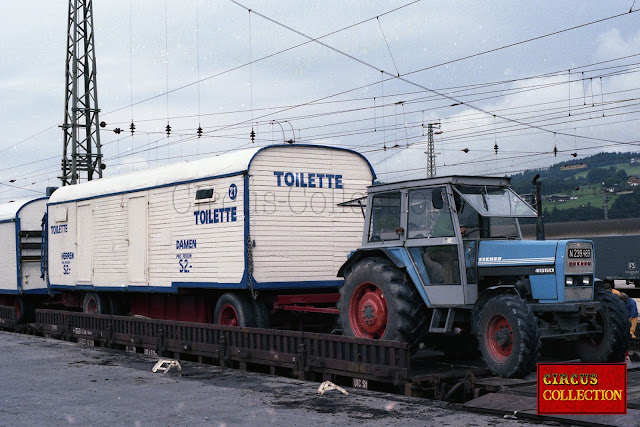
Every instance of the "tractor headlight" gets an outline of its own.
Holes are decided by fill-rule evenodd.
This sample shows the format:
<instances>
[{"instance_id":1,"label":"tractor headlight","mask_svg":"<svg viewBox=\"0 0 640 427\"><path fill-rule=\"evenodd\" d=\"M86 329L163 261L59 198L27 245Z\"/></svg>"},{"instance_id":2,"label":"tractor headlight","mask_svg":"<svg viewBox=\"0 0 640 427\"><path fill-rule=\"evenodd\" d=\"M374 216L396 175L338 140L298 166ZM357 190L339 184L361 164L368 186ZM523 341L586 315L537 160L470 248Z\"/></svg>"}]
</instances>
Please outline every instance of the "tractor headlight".
<instances>
[{"instance_id":1,"label":"tractor headlight","mask_svg":"<svg viewBox=\"0 0 640 427\"><path fill-rule=\"evenodd\" d=\"M589 285L591 284L591 280L590 276L584 276L582 281L583 285Z\"/></svg>"},{"instance_id":2,"label":"tractor headlight","mask_svg":"<svg viewBox=\"0 0 640 427\"><path fill-rule=\"evenodd\" d=\"M573 277L569 276L567 276L565 280L565 284L568 286L572 286L573 284Z\"/></svg>"}]
</instances>

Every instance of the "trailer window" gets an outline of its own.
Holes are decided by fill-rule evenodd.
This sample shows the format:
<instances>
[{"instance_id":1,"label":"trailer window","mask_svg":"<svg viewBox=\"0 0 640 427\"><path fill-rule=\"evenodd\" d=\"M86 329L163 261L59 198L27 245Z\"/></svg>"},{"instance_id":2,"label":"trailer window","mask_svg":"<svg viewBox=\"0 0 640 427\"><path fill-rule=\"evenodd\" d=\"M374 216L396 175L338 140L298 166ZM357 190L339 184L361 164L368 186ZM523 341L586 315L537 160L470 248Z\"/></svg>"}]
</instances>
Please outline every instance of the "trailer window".
<instances>
[{"instance_id":1,"label":"trailer window","mask_svg":"<svg viewBox=\"0 0 640 427\"><path fill-rule=\"evenodd\" d=\"M400 229L401 192L392 192L375 195L372 200L371 222L370 227L368 240L371 242L393 240L398 240L402 236L398 232Z\"/></svg>"},{"instance_id":2,"label":"trailer window","mask_svg":"<svg viewBox=\"0 0 640 427\"><path fill-rule=\"evenodd\" d=\"M455 236L450 210L448 206L446 194L444 187L438 188L420 189L410 191L409 196L408 229L408 238L445 237L451 237ZM441 206L434 206L434 197L442 201Z\"/></svg>"}]
</instances>

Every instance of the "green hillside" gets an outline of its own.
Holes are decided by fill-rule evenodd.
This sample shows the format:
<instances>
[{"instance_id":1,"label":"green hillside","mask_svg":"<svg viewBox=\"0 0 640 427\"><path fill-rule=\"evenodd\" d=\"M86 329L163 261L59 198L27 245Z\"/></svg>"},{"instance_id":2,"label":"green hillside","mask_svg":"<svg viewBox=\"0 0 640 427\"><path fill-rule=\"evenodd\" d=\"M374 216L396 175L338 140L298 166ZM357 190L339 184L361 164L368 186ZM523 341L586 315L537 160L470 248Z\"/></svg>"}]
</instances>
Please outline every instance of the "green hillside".
<instances>
[{"instance_id":1,"label":"green hillside","mask_svg":"<svg viewBox=\"0 0 640 427\"><path fill-rule=\"evenodd\" d=\"M512 176L512 182L517 192L526 196L532 194L535 189L531 182L535 175L539 173L543 194L543 210L546 222L557 222L596 219L604 219L604 204L605 194L608 199L608 213L610 218L640 217L640 210L631 209L640 198L640 186L629 185L629 177L640 177L640 153L601 153L579 160L559 163L546 169L531 170Z\"/></svg>"}]
</instances>

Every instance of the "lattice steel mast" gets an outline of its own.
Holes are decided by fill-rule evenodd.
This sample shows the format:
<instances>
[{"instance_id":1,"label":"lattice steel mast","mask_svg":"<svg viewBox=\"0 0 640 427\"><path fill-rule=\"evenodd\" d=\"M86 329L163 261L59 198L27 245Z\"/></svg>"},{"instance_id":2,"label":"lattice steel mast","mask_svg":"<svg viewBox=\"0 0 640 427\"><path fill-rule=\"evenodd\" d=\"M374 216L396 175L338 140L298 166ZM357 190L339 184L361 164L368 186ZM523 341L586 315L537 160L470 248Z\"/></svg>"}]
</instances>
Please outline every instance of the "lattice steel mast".
<instances>
[{"instance_id":1,"label":"lattice steel mast","mask_svg":"<svg viewBox=\"0 0 640 427\"><path fill-rule=\"evenodd\" d=\"M88 180L95 178L101 178L103 169L99 129L99 116L96 75L96 62L94 42L92 0L69 0L69 7L66 64L65 70L66 78L65 117L62 127L64 134L64 140L61 181L63 186L75 184L79 182L81 178ZM80 173L86 173L85 177L81 177Z\"/></svg>"},{"instance_id":2,"label":"lattice steel mast","mask_svg":"<svg viewBox=\"0 0 640 427\"><path fill-rule=\"evenodd\" d=\"M440 129L440 123L428 123L428 135L427 156L427 178L432 178L436 177L436 168L435 159L436 155L435 151L434 142L434 129ZM437 131L435 134L441 134L442 132Z\"/></svg>"}]
</instances>

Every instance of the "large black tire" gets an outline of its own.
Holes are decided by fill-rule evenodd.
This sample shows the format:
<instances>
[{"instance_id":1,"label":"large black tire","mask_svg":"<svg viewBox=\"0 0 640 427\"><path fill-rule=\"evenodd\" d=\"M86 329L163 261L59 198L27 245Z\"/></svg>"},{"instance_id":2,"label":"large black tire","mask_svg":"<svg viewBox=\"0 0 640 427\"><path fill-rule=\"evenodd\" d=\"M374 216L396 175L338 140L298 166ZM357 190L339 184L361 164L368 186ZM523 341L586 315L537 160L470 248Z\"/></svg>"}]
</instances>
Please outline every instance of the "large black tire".
<instances>
[{"instance_id":1,"label":"large black tire","mask_svg":"<svg viewBox=\"0 0 640 427\"><path fill-rule=\"evenodd\" d=\"M595 288L595 299L601 302L601 308L596 315L596 320L598 327L603 329L603 333L599 336L592 336L578 340L577 349L578 355L584 363L623 362L625 359L625 354L629 347L630 333L630 323L626 308L618 296L614 294L609 290Z\"/></svg>"},{"instance_id":2,"label":"large black tire","mask_svg":"<svg viewBox=\"0 0 640 427\"><path fill-rule=\"evenodd\" d=\"M340 315L340 321L344 335L357 337L407 342L412 349L416 349L425 332L427 317L425 304L410 279L387 259L378 257L361 260L346 273L344 286L340 289L340 299L337 305Z\"/></svg>"},{"instance_id":3,"label":"large black tire","mask_svg":"<svg viewBox=\"0 0 640 427\"><path fill-rule=\"evenodd\" d=\"M488 300L480 310L478 318L478 337L479 347L485 362L494 375L505 377L522 377L532 372L539 357L541 345L540 337L541 333L538 324L538 320L531 309L519 296L508 294L496 295Z\"/></svg>"},{"instance_id":4,"label":"large black tire","mask_svg":"<svg viewBox=\"0 0 640 427\"><path fill-rule=\"evenodd\" d=\"M14 307L16 311L16 320L18 324L23 324L35 321L35 317L34 306L30 301L23 297L19 295L14 301Z\"/></svg>"},{"instance_id":5,"label":"large black tire","mask_svg":"<svg viewBox=\"0 0 640 427\"><path fill-rule=\"evenodd\" d=\"M266 329L270 328L270 311L268 306L266 302L259 298L252 301L255 317L255 326L259 328Z\"/></svg>"},{"instance_id":6,"label":"large black tire","mask_svg":"<svg viewBox=\"0 0 640 427\"><path fill-rule=\"evenodd\" d=\"M109 302L107 297L98 293L94 292L89 292L85 294L83 302L83 312L89 314L109 314Z\"/></svg>"},{"instance_id":7,"label":"large black tire","mask_svg":"<svg viewBox=\"0 0 640 427\"><path fill-rule=\"evenodd\" d=\"M214 311L214 323L229 326L256 327L256 318L254 310L254 306L251 299L247 296L234 293L224 293L217 301Z\"/></svg>"}]
</instances>

